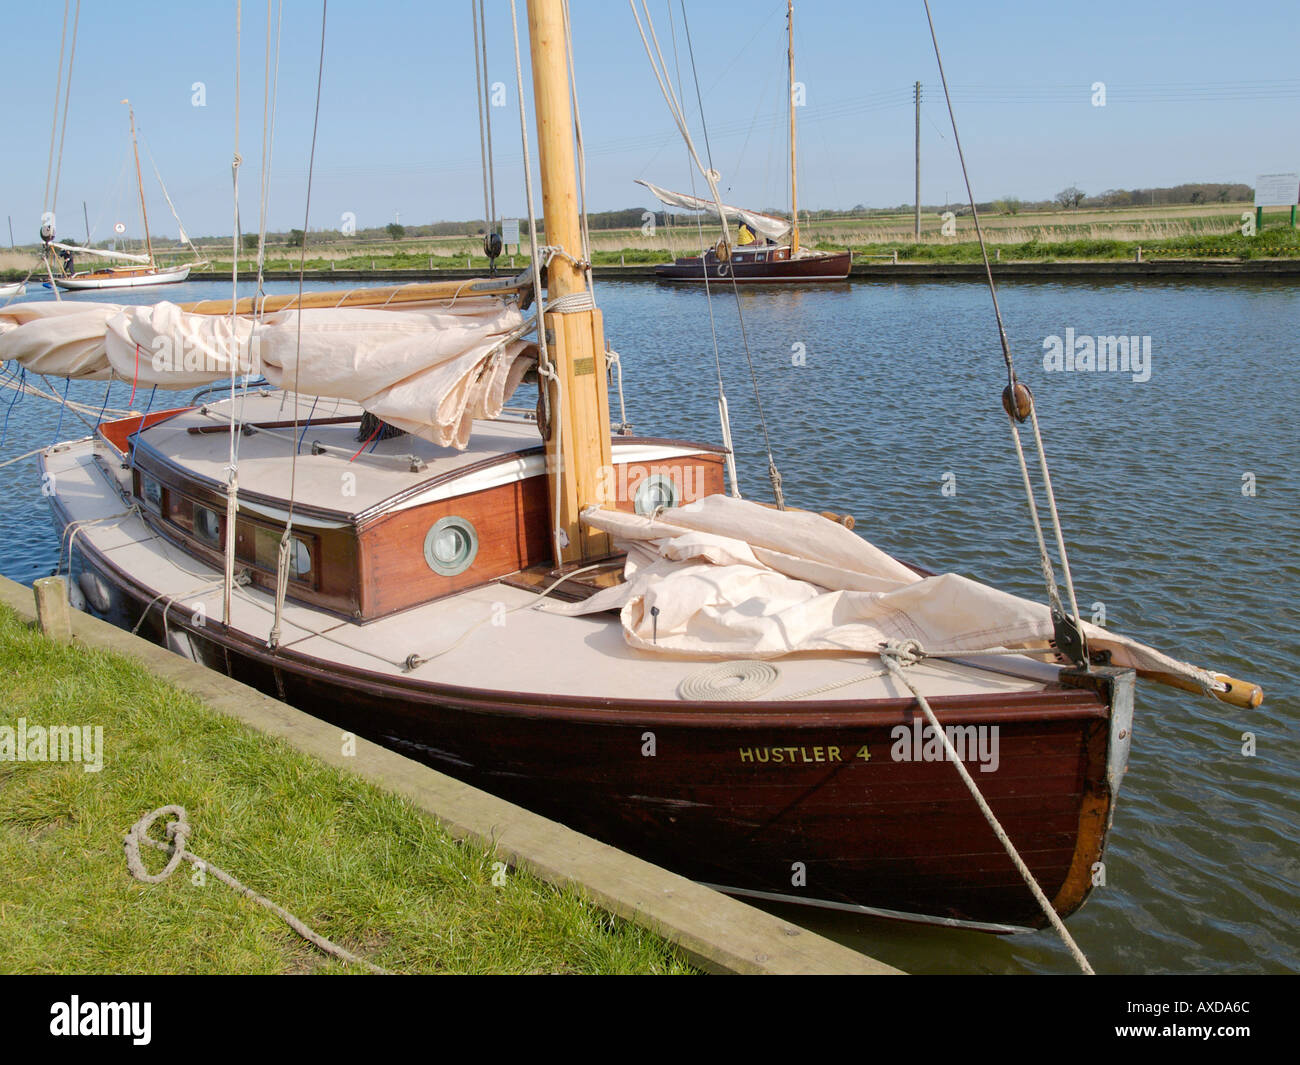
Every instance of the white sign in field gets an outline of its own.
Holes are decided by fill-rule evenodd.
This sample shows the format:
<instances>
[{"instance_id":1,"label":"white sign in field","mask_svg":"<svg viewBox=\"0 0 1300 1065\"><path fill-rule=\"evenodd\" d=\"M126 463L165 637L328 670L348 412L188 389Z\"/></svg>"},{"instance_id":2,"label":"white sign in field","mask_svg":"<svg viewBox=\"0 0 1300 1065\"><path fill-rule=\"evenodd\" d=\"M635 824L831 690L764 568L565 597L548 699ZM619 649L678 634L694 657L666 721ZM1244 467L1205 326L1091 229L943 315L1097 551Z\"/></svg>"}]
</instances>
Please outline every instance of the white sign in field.
<instances>
[{"instance_id":1,"label":"white sign in field","mask_svg":"<svg viewBox=\"0 0 1300 1065\"><path fill-rule=\"evenodd\" d=\"M1259 175L1256 180L1254 204L1257 207L1282 206L1293 206L1300 202L1300 174L1293 173Z\"/></svg>"},{"instance_id":2,"label":"white sign in field","mask_svg":"<svg viewBox=\"0 0 1300 1065\"><path fill-rule=\"evenodd\" d=\"M519 245L519 219L502 219L500 224L501 226L501 239L504 246Z\"/></svg>"}]
</instances>

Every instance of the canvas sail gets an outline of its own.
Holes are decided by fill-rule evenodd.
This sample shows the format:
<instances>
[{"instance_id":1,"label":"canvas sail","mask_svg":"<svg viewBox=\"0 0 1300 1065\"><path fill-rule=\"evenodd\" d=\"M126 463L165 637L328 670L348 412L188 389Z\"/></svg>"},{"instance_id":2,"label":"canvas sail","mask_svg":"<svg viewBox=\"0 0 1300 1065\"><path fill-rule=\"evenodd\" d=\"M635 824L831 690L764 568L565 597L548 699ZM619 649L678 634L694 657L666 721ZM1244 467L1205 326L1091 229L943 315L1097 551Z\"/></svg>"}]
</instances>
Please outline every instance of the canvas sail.
<instances>
[{"instance_id":1,"label":"canvas sail","mask_svg":"<svg viewBox=\"0 0 1300 1065\"><path fill-rule=\"evenodd\" d=\"M722 203L722 210L728 219L735 218L745 223L752 230L774 241L779 241L791 231L791 223L781 218ZM715 216L719 216L719 205L713 200L667 190L641 179L636 179L638 183L646 187L665 205L690 210L707 211Z\"/></svg>"},{"instance_id":2,"label":"canvas sail","mask_svg":"<svg viewBox=\"0 0 1300 1065\"><path fill-rule=\"evenodd\" d=\"M140 306L79 302L24 303L0 309L0 361L13 360L33 373L89 380L121 379L145 388L188 389L243 374L263 374L272 385L308 395L352 400L386 422L438 444L465 449L473 419L496 417L533 362L523 335L525 318L516 306L493 296L399 309L337 308L279 311L260 320L188 313L171 303Z\"/></svg>"},{"instance_id":3,"label":"canvas sail","mask_svg":"<svg viewBox=\"0 0 1300 1065\"><path fill-rule=\"evenodd\" d=\"M619 609L626 643L644 652L711 659L767 659L800 652L854 652L874 655L886 641L917 639L926 650L972 653L999 647L1022 648L1030 654L1047 652L1054 627L1047 607L951 573L923 578L858 535L814 513L779 511L728 496L716 495L648 517L592 507L583 513L584 522L610 533L628 553L623 582L580 603L547 608L572 615ZM1113 664L1184 677L1202 685L1210 681L1206 672L1129 638L1084 622L1090 648L1111 651Z\"/></svg>"},{"instance_id":4,"label":"canvas sail","mask_svg":"<svg viewBox=\"0 0 1300 1065\"><path fill-rule=\"evenodd\" d=\"M152 262L147 255L142 255L66 244L52 240L49 245L58 250L81 255L81 254L107 258L119 259L148 265Z\"/></svg>"}]
</instances>

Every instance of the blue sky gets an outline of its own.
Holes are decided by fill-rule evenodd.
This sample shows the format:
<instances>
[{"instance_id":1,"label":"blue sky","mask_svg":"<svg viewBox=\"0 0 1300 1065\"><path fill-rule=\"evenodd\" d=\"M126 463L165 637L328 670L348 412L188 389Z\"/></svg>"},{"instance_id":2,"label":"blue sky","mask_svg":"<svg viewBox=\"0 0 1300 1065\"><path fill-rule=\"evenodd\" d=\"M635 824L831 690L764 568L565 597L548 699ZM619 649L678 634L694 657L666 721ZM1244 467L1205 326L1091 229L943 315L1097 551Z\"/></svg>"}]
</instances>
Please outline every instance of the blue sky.
<instances>
[{"instance_id":1,"label":"blue sky","mask_svg":"<svg viewBox=\"0 0 1300 1065\"><path fill-rule=\"evenodd\" d=\"M1294 0L1260 0L1240 8L1197 0L1075 3L933 0L933 10L977 197L1047 198L1071 183L1087 191L1199 181L1252 182L1257 173L1300 169L1297 8ZM480 216L482 193L469 0L417 2L334 0L328 10L324 81L310 225L334 227L348 210L362 226ZM234 147L235 5L83 1L58 201L61 234L81 236L84 199L95 239L107 239L116 220L140 235L123 97L131 98L145 141L192 235L225 234L232 229L230 162ZM923 82L922 197L928 204L961 198L959 174L921 1L802 0L796 7L796 74L807 90L800 116L800 204L809 208L893 205L913 198L911 82ZM784 164L785 0L690 0L686 6L714 153L728 199L761 208L789 202ZM633 178L689 189L687 158L651 73L628 6L623 0L572 0L580 102L588 151L591 210L653 204ZM34 240L43 204L63 5L6 3L3 78L8 127L0 199L20 242ZM320 4L286 0L270 204L271 229L302 227L319 42ZM258 215L267 5L246 0L243 10L240 152L243 229L255 231ZM499 214L524 211L509 2L488 0L489 80L505 82L507 106L493 110ZM142 151L152 228L173 238L176 231ZM669 64L674 63L666 2L649 3ZM672 3L684 79L691 85L678 2ZM519 0L526 87L529 91L525 7ZM1107 106L1091 106L1091 85L1106 82ZM205 106L193 106L193 83L205 84ZM700 128L691 89L691 123Z\"/></svg>"}]
</instances>

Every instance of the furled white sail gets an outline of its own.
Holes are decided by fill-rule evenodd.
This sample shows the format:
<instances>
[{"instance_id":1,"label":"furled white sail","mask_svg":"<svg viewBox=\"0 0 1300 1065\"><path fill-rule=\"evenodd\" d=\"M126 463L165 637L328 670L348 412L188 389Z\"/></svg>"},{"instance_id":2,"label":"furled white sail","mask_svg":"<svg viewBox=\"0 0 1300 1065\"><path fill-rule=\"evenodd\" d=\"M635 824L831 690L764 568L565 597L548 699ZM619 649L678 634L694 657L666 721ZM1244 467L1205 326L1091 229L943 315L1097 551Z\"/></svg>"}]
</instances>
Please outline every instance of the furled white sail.
<instances>
[{"instance_id":1,"label":"furled white sail","mask_svg":"<svg viewBox=\"0 0 1300 1065\"><path fill-rule=\"evenodd\" d=\"M148 265L151 261L147 255L140 255L110 250L104 250L65 244L58 242L51 241L50 246L56 249L79 254L126 260Z\"/></svg>"},{"instance_id":2,"label":"furled white sail","mask_svg":"<svg viewBox=\"0 0 1300 1065\"><path fill-rule=\"evenodd\" d=\"M171 303L137 306L80 302L23 303L0 308L0 361L13 360L34 373L92 380L116 377L148 388L185 389L229 378L232 368L238 374L264 374L271 384L304 394L353 400L384 421L441 445L465 449L474 418L496 417L531 365L523 313L512 303L490 296L395 309L338 308L279 311L259 321L224 316L188 313Z\"/></svg>"},{"instance_id":3,"label":"furled white sail","mask_svg":"<svg viewBox=\"0 0 1300 1065\"><path fill-rule=\"evenodd\" d=\"M973 653L998 647L1023 648L1027 654L1045 654L1054 631L1048 608L953 573L923 578L856 534L814 513L779 511L728 496L716 495L648 517L613 510L588 508L582 521L613 535L617 547L628 551L624 582L576 604L550 606L553 612L575 614L620 609L626 643L643 652L706 658L771 658L793 653L818 651L876 653L886 641L917 639L926 650ZM1114 664L1181 676L1201 684L1210 681L1205 672L1131 639L1084 622L1090 648L1110 651Z\"/></svg>"},{"instance_id":4,"label":"furled white sail","mask_svg":"<svg viewBox=\"0 0 1300 1065\"><path fill-rule=\"evenodd\" d=\"M785 219L735 206L722 204L722 210L728 218L737 218L756 232L775 241L781 240L791 229L791 223ZM634 179L647 188L665 205L690 210L706 211L718 217L719 212L718 205L713 200L667 190L641 179Z\"/></svg>"}]
</instances>

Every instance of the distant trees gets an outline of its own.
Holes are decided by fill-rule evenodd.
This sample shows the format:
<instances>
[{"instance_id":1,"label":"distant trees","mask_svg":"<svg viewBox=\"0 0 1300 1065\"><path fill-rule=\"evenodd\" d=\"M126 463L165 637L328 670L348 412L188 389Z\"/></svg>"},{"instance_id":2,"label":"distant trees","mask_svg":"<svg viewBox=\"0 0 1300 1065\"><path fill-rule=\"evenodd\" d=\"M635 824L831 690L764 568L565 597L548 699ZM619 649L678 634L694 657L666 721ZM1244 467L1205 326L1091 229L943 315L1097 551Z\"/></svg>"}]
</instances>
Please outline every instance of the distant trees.
<instances>
[{"instance_id":1,"label":"distant trees","mask_svg":"<svg viewBox=\"0 0 1300 1065\"><path fill-rule=\"evenodd\" d=\"M1086 194L1082 190L1075 186L1070 186L1057 194L1054 202L1063 208L1070 208L1077 209L1084 199Z\"/></svg>"},{"instance_id":2,"label":"distant trees","mask_svg":"<svg viewBox=\"0 0 1300 1065\"><path fill-rule=\"evenodd\" d=\"M395 241L404 237L406 233L406 228L397 222L386 224L385 229L391 239Z\"/></svg>"},{"instance_id":3,"label":"distant trees","mask_svg":"<svg viewBox=\"0 0 1300 1065\"><path fill-rule=\"evenodd\" d=\"M1010 215L1014 215L1018 214L1022 205L1020 198L1008 196L996 201L995 208L1001 212Z\"/></svg>"},{"instance_id":4,"label":"distant trees","mask_svg":"<svg viewBox=\"0 0 1300 1065\"><path fill-rule=\"evenodd\" d=\"M248 252L256 252L258 245L259 238L258 234L253 233L243 234L242 243L243 249Z\"/></svg>"},{"instance_id":5,"label":"distant trees","mask_svg":"<svg viewBox=\"0 0 1300 1065\"><path fill-rule=\"evenodd\" d=\"M289 247L296 248L300 248L304 246L305 234L303 230L297 229L291 229L285 243Z\"/></svg>"}]
</instances>

